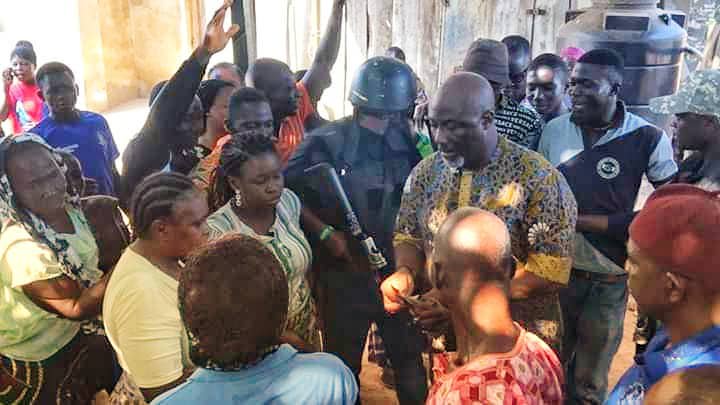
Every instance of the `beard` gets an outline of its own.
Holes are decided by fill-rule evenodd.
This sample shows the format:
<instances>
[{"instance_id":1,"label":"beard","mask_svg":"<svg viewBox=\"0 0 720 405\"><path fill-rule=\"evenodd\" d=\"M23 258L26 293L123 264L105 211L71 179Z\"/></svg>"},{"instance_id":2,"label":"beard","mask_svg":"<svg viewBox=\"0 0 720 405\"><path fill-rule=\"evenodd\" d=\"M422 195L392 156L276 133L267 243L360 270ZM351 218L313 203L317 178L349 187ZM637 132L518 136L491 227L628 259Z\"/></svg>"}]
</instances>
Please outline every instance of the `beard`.
<instances>
[{"instance_id":1,"label":"beard","mask_svg":"<svg viewBox=\"0 0 720 405\"><path fill-rule=\"evenodd\" d=\"M452 169L455 170L459 170L463 168L465 164L465 158L461 156L459 156L453 159L450 159L446 158L441 152L441 156L443 160L446 164L448 166Z\"/></svg>"}]
</instances>

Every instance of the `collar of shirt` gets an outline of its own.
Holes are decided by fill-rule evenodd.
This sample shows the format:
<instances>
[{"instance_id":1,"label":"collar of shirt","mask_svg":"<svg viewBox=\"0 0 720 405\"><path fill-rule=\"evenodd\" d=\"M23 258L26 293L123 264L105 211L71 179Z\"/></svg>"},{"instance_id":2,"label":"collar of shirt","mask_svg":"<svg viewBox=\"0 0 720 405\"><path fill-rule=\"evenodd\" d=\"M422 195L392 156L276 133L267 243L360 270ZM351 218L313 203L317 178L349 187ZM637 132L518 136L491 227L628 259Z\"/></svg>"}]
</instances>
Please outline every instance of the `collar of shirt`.
<instances>
[{"instance_id":1,"label":"collar of shirt","mask_svg":"<svg viewBox=\"0 0 720 405\"><path fill-rule=\"evenodd\" d=\"M203 368L198 368L189 379L199 382L207 383L216 382L226 382L229 378L238 379L248 379L262 374L282 366L288 362L298 353L297 350L284 343L276 352L269 355L259 363L246 369L235 371L216 371Z\"/></svg>"},{"instance_id":2,"label":"collar of shirt","mask_svg":"<svg viewBox=\"0 0 720 405\"><path fill-rule=\"evenodd\" d=\"M540 149L545 156L554 166L558 166L571 159L585 150L582 131L571 119L572 114L568 113L553 120L545 126L540 144ZM653 125L642 118L634 114L627 112L625 106L622 102L618 102L618 107L622 114L622 124L607 131L593 146L593 148L606 144L616 139L631 133L642 127Z\"/></svg>"},{"instance_id":3,"label":"collar of shirt","mask_svg":"<svg viewBox=\"0 0 720 405\"><path fill-rule=\"evenodd\" d=\"M631 132L645 125L651 125L644 120L644 119L628 113L625 105L622 101L618 101L616 115L613 119L613 122L602 137L592 146L595 147L605 144L621 136ZM572 114L571 112L568 116L569 122L575 129L578 136L582 139L582 131L578 125L574 122Z\"/></svg>"},{"instance_id":4,"label":"collar of shirt","mask_svg":"<svg viewBox=\"0 0 720 405\"><path fill-rule=\"evenodd\" d=\"M648 385L652 385L666 374L690 365L700 356L713 350L720 350L720 326L714 326L673 346L666 348L669 342L669 337L664 330L659 331L649 344L647 348L646 352L636 357L635 361L638 367L642 368L647 379ZM720 356L716 359L720 363Z\"/></svg>"}]
</instances>

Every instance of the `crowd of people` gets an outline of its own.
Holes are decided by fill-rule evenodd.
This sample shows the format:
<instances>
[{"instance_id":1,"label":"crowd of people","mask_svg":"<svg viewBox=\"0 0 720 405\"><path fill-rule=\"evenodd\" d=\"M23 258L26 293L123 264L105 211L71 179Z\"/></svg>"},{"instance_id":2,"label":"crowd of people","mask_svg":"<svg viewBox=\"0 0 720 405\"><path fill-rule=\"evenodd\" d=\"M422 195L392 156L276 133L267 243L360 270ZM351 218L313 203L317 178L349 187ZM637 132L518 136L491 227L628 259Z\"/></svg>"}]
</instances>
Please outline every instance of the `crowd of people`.
<instances>
[{"instance_id":1,"label":"crowd of people","mask_svg":"<svg viewBox=\"0 0 720 405\"><path fill-rule=\"evenodd\" d=\"M103 115L77 109L78 86L71 68L57 61L36 68L37 57L30 42L19 41L3 74L4 94L0 120L10 119L13 128L0 144L0 404L89 404L103 390L112 404L279 404L360 404L360 375L365 349L384 369L384 381L395 390L400 404L646 404L715 403L720 401L720 152L720 70L693 72L675 94L651 100L652 112L673 115L672 134L687 157L678 163L670 135L627 109L620 96L625 68L622 56L611 49L572 49L532 56L530 43L521 36L470 41L463 63L430 97L398 46L364 62L356 72L349 95L352 115L332 122L316 112L339 52L345 0L335 0L326 30L310 68L294 73L282 60L258 59L244 72L231 63L219 63L206 72L211 57L223 49L240 28L223 26L231 1L219 8L208 24L202 41L172 77L152 88L148 118L121 155ZM608 387L609 367L619 347L630 293L644 318L659 328L615 387ZM641 211L634 210L644 177L656 188Z\"/></svg>"}]
</instances>

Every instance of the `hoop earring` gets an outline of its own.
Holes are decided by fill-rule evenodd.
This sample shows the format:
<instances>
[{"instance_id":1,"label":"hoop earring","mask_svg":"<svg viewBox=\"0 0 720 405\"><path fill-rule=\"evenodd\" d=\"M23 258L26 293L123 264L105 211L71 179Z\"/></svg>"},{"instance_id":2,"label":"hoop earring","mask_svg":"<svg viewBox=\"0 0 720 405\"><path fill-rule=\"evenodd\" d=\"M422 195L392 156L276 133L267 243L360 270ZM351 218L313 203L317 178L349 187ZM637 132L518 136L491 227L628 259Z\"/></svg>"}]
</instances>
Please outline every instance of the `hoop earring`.
<instances>
[{"instance_id":1,"label":"hoop earring","mask_svg":"<svg viewBox=\"0 0 720 405\"><path fill-rule=\"evenodd\" d=\"M234 201L234 205L238 208L242 207L243 203L243 198L242 194L238 191L236 189L235 194L233 201Z\"/></svg>"}]
</instances>

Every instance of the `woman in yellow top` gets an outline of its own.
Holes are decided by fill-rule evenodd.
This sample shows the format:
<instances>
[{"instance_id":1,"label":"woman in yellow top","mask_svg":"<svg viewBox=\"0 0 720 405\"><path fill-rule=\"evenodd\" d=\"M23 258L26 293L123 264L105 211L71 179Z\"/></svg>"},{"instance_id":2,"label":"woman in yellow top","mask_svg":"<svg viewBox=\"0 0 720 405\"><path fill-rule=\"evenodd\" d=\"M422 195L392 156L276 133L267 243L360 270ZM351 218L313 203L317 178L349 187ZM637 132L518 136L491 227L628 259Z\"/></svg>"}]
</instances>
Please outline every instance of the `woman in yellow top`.
<instances>
[{"instance_id":1,"label":"woman in yellow top","mask_svg":"<svg viewBox=\"0 0 720 405\"><path fill-rule=\"evenodd\" d=\"M112 350L104 337L81 330L81 321L95 318L100 312L108 276L98 269L98 248L87 220L81 209L77 194L68 192L65 170L61 157L36 135L24 134L4 140L0 147L0 217L3 221L0 243L0 359L0 403L89 404L94 394L104 389L109 390L114 384Z\"/></svg>"},{"instance_id":2,"label":"woman in yellow top","mask_svg":"<svg viewBox=\"0 0 720 405\"><path fill-rule=\"evenodd\" d=\"M181 320L178 305L178 276L183 266L182 261L192 250L204 244L207 239L206 220L209 212L205 198L200 194L188 177L177 173L156 173L146 178L136 189L131 201L131 225L136 239L122 255L108 284L103 305L103 319L107 335L124 372L111 397L111 403L124 404L143 399L149 402L156 396L183 382L194 369L189 357L187 336Z\"/></svg>"}]
</instances>

